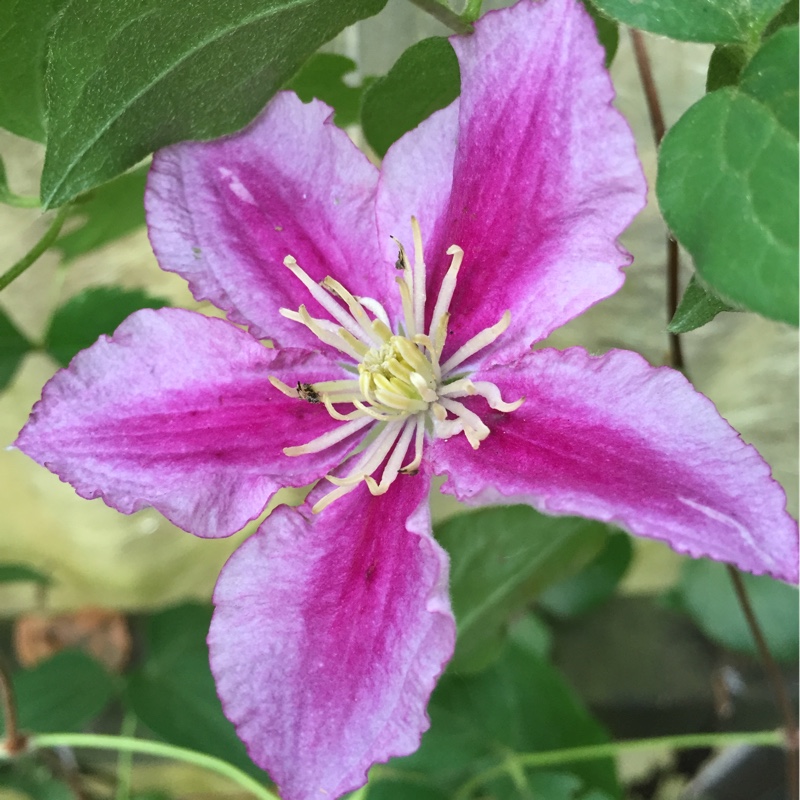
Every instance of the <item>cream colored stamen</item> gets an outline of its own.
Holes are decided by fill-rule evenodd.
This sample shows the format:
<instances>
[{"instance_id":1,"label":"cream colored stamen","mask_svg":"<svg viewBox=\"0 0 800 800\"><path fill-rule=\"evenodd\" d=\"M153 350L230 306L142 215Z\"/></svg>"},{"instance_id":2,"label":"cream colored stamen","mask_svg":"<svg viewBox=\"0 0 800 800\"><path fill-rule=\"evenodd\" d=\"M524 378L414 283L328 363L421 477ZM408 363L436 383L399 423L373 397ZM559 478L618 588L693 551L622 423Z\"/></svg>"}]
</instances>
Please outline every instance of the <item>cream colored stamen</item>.
<instances>
[{"instance_id":1,"label":"cream colored stamen","mask_svg":"<svg viewBox=\"0 0 800 800\"><path fill-rule=\"evenodd\" d=\"M471 381L469 377L454 371L498 338L510 325L510 312L505 312L500 320L459 347L445 362L441 363L458 275L464 260L464 251L455 244L446 251L451 258L434 305L428 332L424 332L427 291L423 241L417 218L411 217L414 252L413 266L403 245L395 239L399 252L396 267L403 314L394 334L386 309L373 298L356 297L337 280L327 276L319 285L288 255L284 263L332 319L313 318L302 304L297 312L281 308L280 314L305 326L321 341L351 358L356 363L354 378L310 383L298 382L294 388L273 376L269 381L284 395L323 405L332 418L343 424L303 445L284 448L285 455L298 456L320 452L377 423L380 431L356 458L354 464L343 477L330 475L326 478L335 488L316 502L312 509L315 514L364 483L374 496L387 492L398 476L414 474L421 468L426 430L439 439L463 433L476 450L491 431L476 413L455 398L483 396L491 407L504 413L516 410L525 399L505 403L497 386L485 381ZM413 459L402 465L413 445ZM380 482L373 476L383 466Z\"/></svg>"}]
</instances>

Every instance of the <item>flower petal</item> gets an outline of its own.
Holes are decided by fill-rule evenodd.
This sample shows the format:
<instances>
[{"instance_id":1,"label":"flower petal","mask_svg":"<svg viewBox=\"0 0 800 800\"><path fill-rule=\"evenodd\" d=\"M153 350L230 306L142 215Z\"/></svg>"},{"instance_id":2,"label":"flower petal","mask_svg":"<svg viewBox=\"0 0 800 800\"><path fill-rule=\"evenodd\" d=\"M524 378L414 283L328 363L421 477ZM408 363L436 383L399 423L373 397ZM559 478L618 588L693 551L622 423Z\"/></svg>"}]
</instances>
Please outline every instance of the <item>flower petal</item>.
<instances>
[{"instance_id":1,"label":"flower petal","mask_svg":"<svg viewBox=\"0 0 800 800\"><path fill-rule=\"evenodd\" d=\"M565 351L539 350L512 364L493 366L474 377L497 384L505 400L527 397L520 409L508 414L478 409L491 432L474 455L462 436L434 445L434 468L451 476L444 489L471 504L525 502L549 514L578 514L619 525L634 534L664 540L677 551L695 557L707 556L758 574L767 573L782 580L797 582L797 524L785 511L785 492L772 478L767 464L719 415L711 401L696 391L680 373L667 368L652 368L637 354L619 350L594 358L578 347Z\"/></svg>"},{"instance_id":2,"label":"flower petal","mask_svg":"<svg viewBox=\"0 0 800 800\"><path fill-rule=\"evenodd\" d=\"M257 533L243 544L224 567L214 594L215 611L209 635L211 665L227 716L234 722L254 761L270 771L285 800L338 796L365 783L370 764L414 751L429 723L424 709L436 680L453 651L455 630L447 592L448 556L432 538L428 503L429 475L414 476L401 476L384 495L372 497L364 486L339 499L314 518L308 510L282 507L274 511Z\"/></svg>"},{"instance_id":3,"label":"flower petal","mask_svg":"<svg viewBox=\"0 0 800 800\"><path fill-rule=\"evenodd\" d=\"M281 352L264 348L254 338L227 322L180 309L138 311L121 324L112 337L102 337L47 384L15 446L71 484L80 496L90 499L100 495L107 504L127 514L150 504L175 524L199 536L216 537L231 534L259 515L278 488L308 484L339 460L353 444L352 438L322 453L294 458L283 455L282 447L302 443L337 426L322 407L287 397L270 385L271 374L294 386L297 380L319 380L342 376L341 368L318 353L290 350Z\"/></svg>"},{"instance_id":4,"label":"flower petal","mask_svg":"<svg viewBox=\"0 0 800 800\"><path fill-rule=\"evenodd\" d=\"M534 3L524 0L512 8L488 13L475 23L475 35L450 38L460 63L462 88L456 129L453 111L443 112L396 143L386 155L378 200L380 237L389 232L402 239L409 238L410 214L420 215L429 271L429 297L434 299L450 260L444 253L452 243L464 248L465 255L451 309L450 333L444 358L479 331L497 322L506 310L512 311L512 325L494 347L504 350L505 360L620 288L624 278L620 269L631 260L615 241L645 204L646 186L628 124L611 105L614 93L592 21L578 0L550 0ZM444 188L442 180L453 171L452 185Z\"/></svg>"},{"instance_id":5,"label":"flower petal","mask_svg":"<svg viewBox=\"0 0 800 800\"><path fill-rule=\"evenodd\" d=\"M238 134L208 142L181 143L157 152L150 172L145 199L150 240L161 267L185 276L196 299L208 299L227 312L233 321L250 325L252 333L261 338L269 336L279 343L318 348L320 343L305 327L278 314L281 307L296 311L304 302L314 317L321 311L304 286L285 267L282 260L290 254L316 282L330 275L342 281L353 294L374 297L383 303L395 302L394 270L381 259L377 248L374 200L378 171L331 120L331 109L317 100L305 105L293 93L280 93L251 125Z\"/></svg>"}]
</instances>

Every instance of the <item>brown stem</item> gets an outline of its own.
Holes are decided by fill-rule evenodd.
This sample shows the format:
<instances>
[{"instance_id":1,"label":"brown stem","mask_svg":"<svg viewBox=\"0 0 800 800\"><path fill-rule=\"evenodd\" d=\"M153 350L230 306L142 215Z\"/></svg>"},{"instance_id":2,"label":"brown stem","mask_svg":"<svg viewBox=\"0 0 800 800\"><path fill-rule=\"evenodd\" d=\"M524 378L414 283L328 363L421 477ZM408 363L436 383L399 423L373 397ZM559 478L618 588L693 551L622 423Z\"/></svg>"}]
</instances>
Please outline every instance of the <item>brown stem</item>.
<instances>
[{"instance_id":1,"label":"brown stem","mask_svg":"<svg viewBox=\"0 0 800 800\"><path fill-rule=\"evenodd\" d=\"M638 70L645 95L656 147L660 145L666 130L664 118L644 38L640 31L631 29L631 37ZM666 278L667 282L667 321L673 318L679 302L679 248L675 239L668 235L667 244ZM685 364L683 357L680 338L677 334L668 333L671 365L676 369L684 370Z\"/></svg>"},{"instance_id":2,"label":"brown stem","mask_svg":"<svg viewBox=\"0 0 800 800\"><path fill-rule=\"evenodd\" d=\"M13 755L24 750L26 745L26 737L20 733L18 726L18 720L16 703L13 685L9 671L3 659L0 657L0 701L2 705L5 724L5 740L3 745L7 753Z\"/></svg>"},{"instance_id":3,"label":"brown stem","mask_svg":"<svg viewBox=\"0 0 800 800\"><path fill-rule=\"evenodd\" d=\"M726 565L739 602L754 640L766 673L771 683L779 711L782 717L786 735L787 749L786 769L787 773L787 784L791 798L798 798L798 738L797 725L791 701L781 672L770 651L762 630L753 610L746 587L737 569L730 565Z\"/></svg>"}]
</instances>

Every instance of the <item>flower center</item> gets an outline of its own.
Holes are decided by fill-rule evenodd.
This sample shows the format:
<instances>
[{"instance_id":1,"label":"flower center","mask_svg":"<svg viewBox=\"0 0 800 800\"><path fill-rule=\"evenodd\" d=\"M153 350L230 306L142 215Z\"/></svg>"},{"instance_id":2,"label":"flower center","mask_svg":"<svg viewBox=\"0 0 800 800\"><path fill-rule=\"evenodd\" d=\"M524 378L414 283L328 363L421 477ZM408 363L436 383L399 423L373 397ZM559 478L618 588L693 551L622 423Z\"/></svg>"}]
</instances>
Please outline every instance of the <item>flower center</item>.
<instances>
[{"instance_id":1,"label":"flower center","mask_svg":"<svg viewBox=\"0 0 800 800\"><path fill-rule=\"evenodd\" d=\"M425 432L440 439L463 433L475 450L490 432L480 417L457 400L470 395L482 395L492 408L508 413L521 406L524 397L511 404L503 401L498 388L492 383L469 380L463 373L463 363L496 340L511 324L508 310L496 324L484 330L457 349L444 364L439 363L446 339L451 303L464 253L456 244L446 250L452 259L435 302L428 334L423 333L426 298L426 273L420 229L416 218L411 219L414 241L413 268L403 246L398 241L397 282L403 306L403 320L394 334L386 310L373 298L353 296L341 283L329 277L317 285L290 255L283 260L287 268L300 280L332 319L312 318L303 304L296 312L282 308L279 313L308 327L318 338L351 358L358 366L345 365L357 378L288 386L274 377L269 378L274 386L288 396L324 404L330 415L345 424L303 445L284 448L284 453L291 456L320 452L370 425L377 425L376 434L357 457L353 466L344 477L328 475L327 480L337 486L312 507L315 514L364 480L373 494L383 494L400 474L415 474L420 467ZM386 460L379 482L372 476ZM412 446L414 454L409 462L402 465ZM343 414L341 406L353 408Z\"/></svg>"}]
</instances>

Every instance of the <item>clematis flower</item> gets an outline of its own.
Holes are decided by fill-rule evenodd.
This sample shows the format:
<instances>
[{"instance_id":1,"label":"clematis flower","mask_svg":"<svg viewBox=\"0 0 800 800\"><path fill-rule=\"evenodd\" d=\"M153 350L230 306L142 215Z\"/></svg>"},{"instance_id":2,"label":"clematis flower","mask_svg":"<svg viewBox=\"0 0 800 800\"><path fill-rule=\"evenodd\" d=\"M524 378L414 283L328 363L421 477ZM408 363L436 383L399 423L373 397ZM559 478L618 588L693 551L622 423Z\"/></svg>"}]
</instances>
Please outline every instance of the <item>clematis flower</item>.
<instances>
[{"instance_id":1,"label":"clematis flower","mask_svg":"<svg viewBox=\"0 0 800 800\"><path fill-rule=\"evenodd\" d=\"M620 350L595 358L582 349L531 351L531 344L621 287L630 256L615 243L645 200L645 185L628 126L611 105L613 92L592 22L577 0L522 1L516 7L484 15L471 36L451 38L461 67L462 96L391 147L379 172L332 122L330 108L283 92L247 130L216 142L178 144L155 155L145 198L150 237L161 266L185 276L196 298L211 300L240 326L181 309L141 310L76 358L47 385L16 445L89 498L98 497L126 514L151 505L188 532L207 537L228 536L259 515L278 488L318 482L302 507L278 507L225 565L214 594L216 609L209 637L211 664L225 710L256 763L269 770L287 800L339 795L362 784L370 764L414 751L428 723L424 707L454 647L455 629L448 598L448 557L432 537L427 495L433 474L449 476L442 489L468 504L527 503L545 513L585 515L667 543L682 554L706 556L795 582L798 532L767 466L682 375Z\"/></svg>"}]
</instances>

